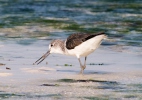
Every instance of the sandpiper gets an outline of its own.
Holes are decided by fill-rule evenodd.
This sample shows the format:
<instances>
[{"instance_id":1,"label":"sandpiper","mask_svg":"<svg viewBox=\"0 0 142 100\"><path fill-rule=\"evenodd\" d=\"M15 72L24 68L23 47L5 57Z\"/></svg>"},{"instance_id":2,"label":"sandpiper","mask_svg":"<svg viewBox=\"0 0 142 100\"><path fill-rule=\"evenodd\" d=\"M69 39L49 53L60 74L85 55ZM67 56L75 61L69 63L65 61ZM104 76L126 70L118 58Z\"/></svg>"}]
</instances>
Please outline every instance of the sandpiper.
<instances>
[{"instance_id":1,"label":"sandpiper","mask_svg":"<svg viewBox=\"0 0 142 100\"><path fill-rule=\"evenodd\" d=\"M103 32L99 32L101 33L94 34L90 34L78 33L70 35L67 39L63 41L64 40L59 40L59 39L51 41L51 43L49 45L49 49L42 57L37 60L34 64L38 64L37 65L43 61L49 54L53 53L57 53L67 55L75 56L77 57L80 64L81 69L80 73L83 74L83 72L86 67L86 62L87 56L93 52L98 48L101 43L103 39L107 38L106 34ZM84 64L81 63L80 57L85 57L85 59Z\"/></svg>"}]
</instances>

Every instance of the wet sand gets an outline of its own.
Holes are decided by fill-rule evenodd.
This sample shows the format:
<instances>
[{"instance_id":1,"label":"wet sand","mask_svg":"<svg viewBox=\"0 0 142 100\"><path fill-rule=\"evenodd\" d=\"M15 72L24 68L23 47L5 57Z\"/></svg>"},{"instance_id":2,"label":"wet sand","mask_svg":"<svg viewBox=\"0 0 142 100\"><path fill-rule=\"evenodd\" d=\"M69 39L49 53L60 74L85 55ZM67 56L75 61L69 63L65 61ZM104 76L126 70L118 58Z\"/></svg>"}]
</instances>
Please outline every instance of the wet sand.
<instances>
[{"instance_id":1,"label":"wet sand","mask_svg":"<svg viewBox=\"0 0 142 100\"><path fill-rule=\"evenodd\" d=\"M4 0L0 0L0 71L0 100L142 100L142 30L142 0L71 0ZM70 34L74 32L95 33L103 31L113 40L108 42L104 42L100 48L87 58L87 67L84 72L83 76L78 74L80 70L79 63L76 58L67 56L54 54L49 56L46 60L39 65L34 65L32 64L47 51L48 47L49 41L53 39L65 39Z\"/></svg>"},{"instance_id":2,"label":"wet sand","mask_svg":"<svg viewBox=\"0 0 142 100\"><path fill-rule=\"evenodd\" d=\"M1 58L0 56L1 61L0 63L5 64L0 66L0 99L11 100L23 100L27 99L34 100L111 100L123 100L121 99L130 100L138 100L142 99L142 94L141 96L142 90L142 60L140 54L127 52L122 50L121 52L116 50L110 49L113 47L109 47L102 46L92 54L88 56L87 61L87 67L84 72L84 75L79 75L80 68L78 61L76 57L66 56L57 54L53 54L48 57L45 61L38 65L33 65L34 62L44 53L48 50L48 46L49 41L40 40L29 45L19 45L12 41L8 42L1 42L0 44Z\"/></svg>"}]
</instances>

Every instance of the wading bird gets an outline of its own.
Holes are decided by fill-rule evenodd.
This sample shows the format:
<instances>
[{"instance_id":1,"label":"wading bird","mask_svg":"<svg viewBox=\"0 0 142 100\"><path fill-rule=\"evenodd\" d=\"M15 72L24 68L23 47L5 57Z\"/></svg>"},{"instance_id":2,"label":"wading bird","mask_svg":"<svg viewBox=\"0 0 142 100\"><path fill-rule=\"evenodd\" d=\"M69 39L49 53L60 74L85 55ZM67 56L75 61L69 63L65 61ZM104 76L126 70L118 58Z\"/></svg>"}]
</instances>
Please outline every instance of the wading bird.
<instances>
[{"instance_id":1,"label":"wading bird","mask_svg":"<svg viewBox=\"0 0 142 100\"><path fill-rule=\"evenodd\" d=\"M65 41L59 40L59 39L51 41L51 43L49 45L49 49L42 57L37 60L34 64L38 64L42 62L49 54L53 53L57 53L67 55L75 56L77 57L80 64L81 69L80 73L83 74L83 72L86 67L86 62L87 56L93 52L98 48L101 43L103 39L107 38L106 34L103 32L99 32L101 33L93 34L84 34L78 33L70 35ZM85 59L84 64L81 63L80 57L85 57Z\"/></svg>"}]
</instances>

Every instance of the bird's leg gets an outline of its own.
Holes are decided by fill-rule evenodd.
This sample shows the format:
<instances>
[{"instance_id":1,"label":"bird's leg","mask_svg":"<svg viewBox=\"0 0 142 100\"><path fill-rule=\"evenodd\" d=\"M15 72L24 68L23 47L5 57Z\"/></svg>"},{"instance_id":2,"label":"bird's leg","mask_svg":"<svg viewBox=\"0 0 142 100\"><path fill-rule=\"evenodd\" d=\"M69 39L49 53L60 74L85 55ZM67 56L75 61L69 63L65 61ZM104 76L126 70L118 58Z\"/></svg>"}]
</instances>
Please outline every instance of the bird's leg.
<instances>
[{"instance_id":1,"label":"bird's leg","mask_svg":"<svg viewBox=\"0 0 142 100\"><path fill-rule=\"evenodd\" d=\"M86 68L86 64L87 56L85 58L84 64L83 68L84 66L84 70Z\"/></svg>"},{"instance_id":2,"label":"bird's leg","mask_svg":"<svg viewBox=\"0 0 142 100\"><path fill-rule=\"evenodd\" d=\"M81 69L80 74L83 74L84 68L84 67L81 62L79 57L78 60L80 64Z\"/></svg>"}]
</instances>

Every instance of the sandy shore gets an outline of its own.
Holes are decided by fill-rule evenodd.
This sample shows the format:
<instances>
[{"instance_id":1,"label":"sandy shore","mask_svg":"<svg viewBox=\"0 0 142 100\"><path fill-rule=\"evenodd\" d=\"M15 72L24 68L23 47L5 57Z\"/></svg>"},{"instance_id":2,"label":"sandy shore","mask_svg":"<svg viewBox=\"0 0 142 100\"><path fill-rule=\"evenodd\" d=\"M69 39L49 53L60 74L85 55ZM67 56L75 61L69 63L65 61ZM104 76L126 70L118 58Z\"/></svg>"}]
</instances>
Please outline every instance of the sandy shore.
<instances>
[{"instance_id":1,"label":"sandy shore","mask_svg":"<svg viewBox=\"0 0 142 100\"><path fill-rule=\"evenodd\" d=\"M24 46L10 42L6 44L0 43L3 45L0 47L1 55L1 63L6 64L0 66L0 99L11 100L23 100L27 99L34 100L120 100L124 99L129 100L138 100L142 99L142 62L141 55L125 52L120 52L109 49L109 47L101 47L96 51L92 55L88 56L87 63L87 67L84 72L84 75L80 75L78 74L80 70L79 63L75 57L66 56L57 54L53 54L49 56L46 60L39 65L32 65L42 54L46 52L48 43L47 41L46 43L41 40L36 42L33 44ZM72 65L70 66L65 66L65 64Z\"/></svg>"}]
</instances>

